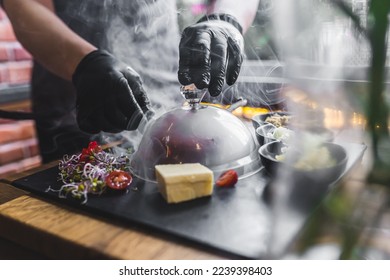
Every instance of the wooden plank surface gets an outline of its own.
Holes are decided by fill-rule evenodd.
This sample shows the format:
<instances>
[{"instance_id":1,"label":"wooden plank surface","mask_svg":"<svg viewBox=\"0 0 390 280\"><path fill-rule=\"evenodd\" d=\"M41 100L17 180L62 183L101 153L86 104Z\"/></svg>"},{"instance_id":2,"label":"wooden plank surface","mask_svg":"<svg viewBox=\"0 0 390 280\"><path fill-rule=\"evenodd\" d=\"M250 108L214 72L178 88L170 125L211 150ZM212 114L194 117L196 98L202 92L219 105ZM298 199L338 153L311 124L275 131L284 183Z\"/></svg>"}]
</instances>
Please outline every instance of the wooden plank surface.
<instances>
[{"instance_id":1,"label":"wooden plank surface","mask_svg":"<svg viewBox=\"0 0 390 280\"><path fill-rule=\"evenodd\" d=\"M171 237L146 231L147 230L126 226L61 205L35 197L31 194L12 186L10 182L54 166L59 162L53 162L22 172L18 173L1 180L0 185L0 237L4 238L2 243L6 245L6 240L11 242L4 247L17 245L37 253L41 256L53 259L216 259L227 258L221 252L211 252L208 248L199 247Z\"/></svg>"},{"instance_id":2,"label":"wooden plank surface","mask_svg":"<svg viewBox=\"0 0 390 280\"><path fill-rule=\"evenodd\" d=\"M27 192L20 189L14 187L6 183L0 182L0 205L16 198L27 194Z\"/></svg>"},{"instance_id":3,"label":"wooden plank surface","mask_svg":"<svg viewBox=\"0 0 390 280\"><path fill-rule=\"evenodd\" d=\"M18 244L2 238L0 238L0 260L44 260L48 258L46 257L41 254L24 247Z\"/></svg>"},{"instance_id":4,"label":"wooden plank surface","mask_svg":"<svg viewBox=\"0 0 390 280\"><path fill-rule=\"evenodd\" d=\"M97 217L93 217L86 214L27 195L23 195L0 205L0 236L52 259L219 259L227 257L219 253L209 252L204 248L198 248L193 245L183 243L170 237L157 235L151 232L135 228L126 227Z\"/></svg>"}]
</instances>

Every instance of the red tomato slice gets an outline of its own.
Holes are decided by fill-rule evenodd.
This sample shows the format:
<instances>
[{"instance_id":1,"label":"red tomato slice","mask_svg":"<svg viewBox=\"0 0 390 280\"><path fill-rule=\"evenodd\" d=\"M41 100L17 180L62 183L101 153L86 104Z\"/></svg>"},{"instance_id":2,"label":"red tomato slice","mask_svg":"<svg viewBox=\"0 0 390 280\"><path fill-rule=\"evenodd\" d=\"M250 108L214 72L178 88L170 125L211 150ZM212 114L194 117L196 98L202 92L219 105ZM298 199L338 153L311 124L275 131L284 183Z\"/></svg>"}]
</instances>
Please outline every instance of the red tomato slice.
<instances>
[{"instance_id":1,"label":"red tomato slice","mask_svg":"<svg viewBox=\"0 0 390 280\"><path fill-rule=\"evenodd\" d=\"M122 190L128 187L132 181L132 176L128 173L124 171L119 170L115 170L115 171L110 172L108 176L106 177L105 182L108 187L115 190Z\"/></svg>"},{"instance_id":2,"label":"red tomato slice","mask_svg":"<svg viewBox=\"0 0 390 280\"><path fill-rule=\"evenodd\" d=\"M220 175L216 182L216 185L219 187L225 187L232 186L236 184L238 180L238 175L236 171L234 170L228 170L226 171Z\"/></svg>"}]
</instances>

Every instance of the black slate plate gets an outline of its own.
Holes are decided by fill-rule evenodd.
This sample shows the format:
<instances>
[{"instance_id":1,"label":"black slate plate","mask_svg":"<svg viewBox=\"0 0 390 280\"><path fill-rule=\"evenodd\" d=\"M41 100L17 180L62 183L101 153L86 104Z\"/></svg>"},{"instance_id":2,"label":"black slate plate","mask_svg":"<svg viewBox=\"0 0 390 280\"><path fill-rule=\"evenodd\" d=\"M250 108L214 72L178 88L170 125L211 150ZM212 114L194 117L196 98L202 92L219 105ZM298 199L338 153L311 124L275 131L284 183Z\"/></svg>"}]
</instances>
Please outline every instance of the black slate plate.
<instances>
[{"instance_id":1,"label":"black slate plate","mask_svg":"<svg viewBox=\"0 0 390 280\"><path fill-rule=\"evenodd\" d=\"M263 194L265 187L270 180L263 170L254 175L239 181L234 188L215 188L212 197L202 198L177 204L167 204L158 191L155 184L135 179L130 190L126 192L111 192L98 196L89 196L88 202L82 206L79 201L72 199L64 199L58 198L57 193L46 192L47 188L59 189L61 184L58 180L58 168L54 167L14 181L13 185L27 191L59 201L98 215L109 217L126 223L141 225L216 249L229 253L241 258L260 259L265 256L271 228L272 217L269 203L264 199ZM344 146L348 150L349 160L347 166L347 171L360 160L366 147L358 144L349 144ZM296 233L286 233L293 237Z\"/></svg>"}]
</instances>

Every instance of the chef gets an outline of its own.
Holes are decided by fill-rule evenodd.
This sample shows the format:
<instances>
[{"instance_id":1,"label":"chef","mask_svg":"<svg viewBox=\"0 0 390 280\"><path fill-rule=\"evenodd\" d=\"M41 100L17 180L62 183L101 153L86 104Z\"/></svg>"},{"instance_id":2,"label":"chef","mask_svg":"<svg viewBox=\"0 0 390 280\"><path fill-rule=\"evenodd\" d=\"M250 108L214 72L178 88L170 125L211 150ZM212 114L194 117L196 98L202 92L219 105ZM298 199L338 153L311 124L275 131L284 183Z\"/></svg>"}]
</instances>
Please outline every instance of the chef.
<instances>
[{"instance_id":1,"label":"chef","mask_svg":"<svg viewBox=\"0 0 390 280\"><path fill-rule=\"evenodd\" d=\"M198 21L185 29L180 36L177 20L177 11L176 2L172 0L15 0L0 0L12 24L18 40L35 57L31 85L32 108L35 118L40 150L43 162L47 162L78 151L87 146L92 136L101 132L116 133L126 130L135 130L143 119L150 118L154 110L170 102L175 103L177 98L178 80L182 85L194 84L199 88L208 88L211 95L216 96L220 94L224 84L232 85L238 77L243 57L243 33L247 30L255 16L259 0L248 0L239 2L232 0L208 1L207 14Z\"/></svg>"}]
</instances>

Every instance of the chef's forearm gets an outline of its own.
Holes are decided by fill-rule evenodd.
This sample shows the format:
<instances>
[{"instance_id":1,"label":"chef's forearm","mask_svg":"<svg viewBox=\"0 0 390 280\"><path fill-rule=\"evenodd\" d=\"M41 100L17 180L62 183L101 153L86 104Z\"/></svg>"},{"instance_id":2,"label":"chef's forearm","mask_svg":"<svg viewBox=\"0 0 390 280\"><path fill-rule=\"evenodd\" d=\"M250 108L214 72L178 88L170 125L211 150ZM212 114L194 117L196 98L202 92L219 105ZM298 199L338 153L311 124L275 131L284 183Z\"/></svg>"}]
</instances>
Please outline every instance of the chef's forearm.
<instances>
[{"instance_id":1,"label":"chef's forearm","mask_svg":"<svg viewBox=\"0 0 390 280\"><path fill-rule=\"evenodd\" d=\"M210 1L211 3L209 7L207 12L208 14L217 13L226 13L231 15L235 17L238 21L242 27L244 32L250 27L256 15L256 14L260 0L247 0L243 1L231 0L213 0L215 1Z\"/></svg>"},{"instance_id":2,"label":"chef's forearm","mask_svg":"<svg viewBox=\"0 0 390 280\"><path fill-rule=\"evenodd\" d=\"M53 12L53 4L51 0L3 0L3 6L11 22L17 38L24 47L32 54L34 58L48 69L57 75L65 79L70 80L75 69L82 57L96 48L80 37L68 28Z\"/></svg>"}]
</instances>

